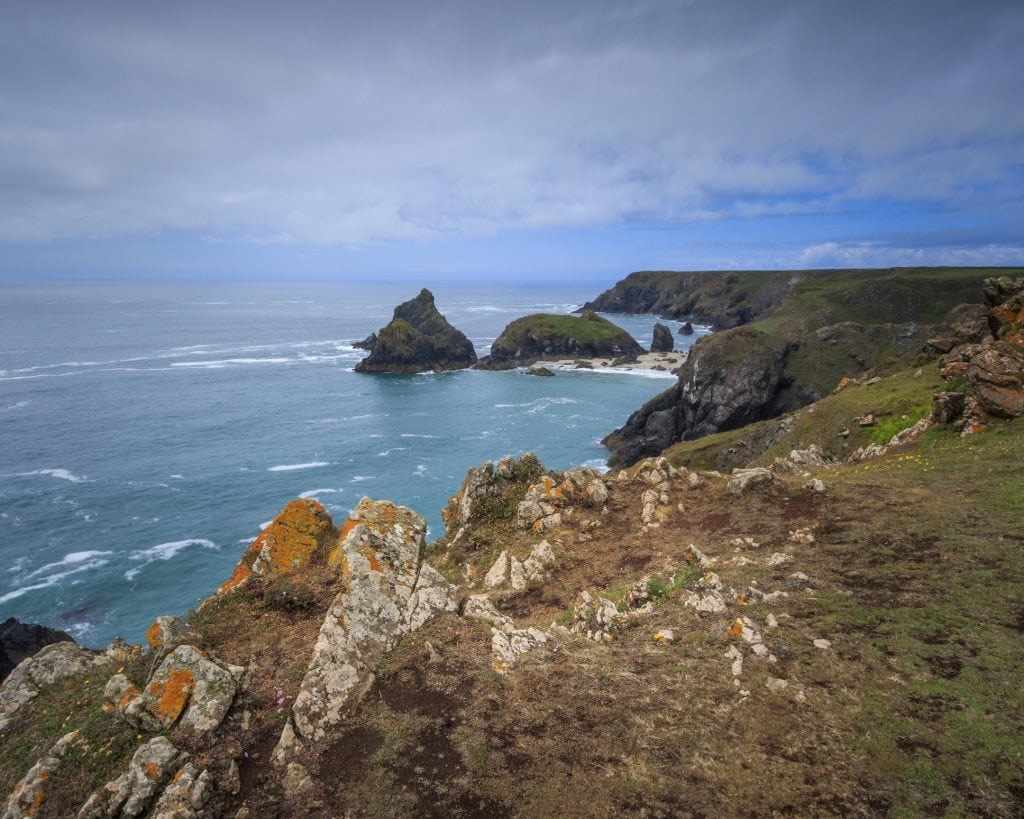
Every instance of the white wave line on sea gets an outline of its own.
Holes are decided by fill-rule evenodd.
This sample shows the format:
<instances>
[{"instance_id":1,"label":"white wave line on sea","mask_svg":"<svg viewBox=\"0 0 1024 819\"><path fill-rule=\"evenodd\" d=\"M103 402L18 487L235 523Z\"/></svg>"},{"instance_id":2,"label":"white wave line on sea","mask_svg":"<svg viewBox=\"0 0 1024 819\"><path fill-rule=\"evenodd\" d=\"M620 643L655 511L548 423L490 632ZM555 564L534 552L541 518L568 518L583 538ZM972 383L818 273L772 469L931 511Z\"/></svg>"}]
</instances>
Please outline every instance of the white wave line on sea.
<instances>
[{"instance_id":1,"label":"white wave line on sea","mask_svg":"<svg viewBox=\"0 0 1024 819\"><path fill-rule=\"evenodd\" d=\"M142 565L127 571L123 574L127 580L132 581L145 567L158 560L167 561L173 558L179 553L190 546L197 545L207 549L217 550L221 547L211 540L203 538L190 538L184 540L162 543L144 550L137 551L128 556L131 561L142 561Z\"/></svg>"},{"instance_id":2,"label":"white wave line on sea","mask_svg":"<svg viewBox=\"0 0 1024 819\"><path fill-rule=\"evenodd\" d=\"M345 491L343 489L327 488L321 488L305 491L299 494L299 498L305 499L308 498L314 498L319 495L328 494L341 493Z\"/></svg>"},{"instance_id":3,"label":"white wave line on sea","mask_svg":"<svg viewBox=\"0 0 1024 819\"><path fill-rule=\"evenodd\" d=\"M110 561L103 559L89 559L76 563L68 563L75 567L63 572L58 572L43 578L42 582L17 588L5 594L0 597L0 604L4 603L22 596L32 591L48 588L55 585L65 578L74 575L104 566ZM62 565L62 561L51 565L54 567ZM110 554L108 551L101 554Z\"/></svg>"},{"instance_id":4,"label":"white wave line on sea","mask_svg":"<svg viewBox=\"0 0 1024 819\"><path fill-rule=\"evenodd\" d=\"M45 476L49 476L74 483L84 482L88 480L87 478L75 475L71 471L61 468L55 469L42 469L25 472L13 473L8 473L0 476L1 477L20 477Z\"/></svg>"},{"instance_id":5,"label":"white wave line on sea","mask_svg":"<svg viewBox=\"0 0 1024 819\"><path fill-rule=\"evenodd\" d=\"M276 472L295 471L329 466L330 462L318 461L305 463L278 465L267 468L267 471Z\"/></svg>"}]
</instances>

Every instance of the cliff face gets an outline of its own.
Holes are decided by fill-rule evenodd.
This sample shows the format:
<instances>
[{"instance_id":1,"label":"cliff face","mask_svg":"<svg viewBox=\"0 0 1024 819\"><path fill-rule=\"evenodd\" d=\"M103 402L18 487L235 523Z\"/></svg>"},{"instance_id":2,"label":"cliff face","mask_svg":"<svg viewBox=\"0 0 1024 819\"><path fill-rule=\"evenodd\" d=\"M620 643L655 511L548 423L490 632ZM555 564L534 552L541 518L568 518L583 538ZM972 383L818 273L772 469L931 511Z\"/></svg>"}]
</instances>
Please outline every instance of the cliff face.
<instances>
[{"instance_id":1,"label":"cliff face","mask_svg":"<svg viewBox=\"0 0 1024 819\"><path fill-rule=\"evenodd\" d=\"M490 353L479 365L482 369L505 369L532 364L541 360L555 360L564 358L621 357L631 358L644 353L643 348L622 328L590 311L586 311L579 317L564 315L534 314L512 321L502 332L492 345Z\"/></svg>"},{"instance_id":2,"label":"cliff face","mask_svg":"<svg viewBox=\"0 0 1024 819\"><path fill-rule=\"evenodd\" d=\"M0 681L7 677L20 661L34 654L48 644L73 640L65 632L30 623L23 623L12 617L0 624Z\"/></svg>"},{"instance_id":3,"label":"cliff face","mask_svg":"<svg viewBox=\"0 0 1024 819\"><path fill-rule=\"evenodd\" d=\"M750 327L734 328L700 340L692 349L675 386L650 401L604 440L614 465L627 465L676 443L735 428L810 404L831 392L843 377L854 376L892 357L920 348L941 322L944 314L963 300L977 298L987 270L921 269L917 270L815 271L727 274L644 273L633 274L594 302L632 310L652 310L679 318L712 319L721 327L758 318Z\"/></svg>"},{"instance_id":4,"label":"cliff face","mask_svg":"<svg viewBox=\"0 0 1024 819\"><path fill-rule=\"evenodd\" d=\"M371 353L356 366L355 371L366 373L411 373L460 369L472 366L477 360L473 345L463 333L452 326L436 308L433 294L424 288L417 297L396 307L392 321L377 333L359 344L370 349Z\"/></svg>"}]
</instances>

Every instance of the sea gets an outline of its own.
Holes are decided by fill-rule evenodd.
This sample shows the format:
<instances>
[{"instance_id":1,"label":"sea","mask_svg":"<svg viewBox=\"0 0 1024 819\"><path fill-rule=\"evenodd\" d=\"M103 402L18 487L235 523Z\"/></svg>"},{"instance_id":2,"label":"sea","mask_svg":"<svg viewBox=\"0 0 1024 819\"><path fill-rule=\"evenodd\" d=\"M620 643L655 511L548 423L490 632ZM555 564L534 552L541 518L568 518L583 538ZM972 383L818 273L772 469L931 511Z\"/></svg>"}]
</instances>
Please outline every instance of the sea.
<instances>
[{"instance_id":1,"label":"sea","mask_svg":"<svg viewBox=\"0 0 1024 819\"><path fill-rule=\"evenodd\" d=\"M118 635L137 643L156 615L182 613L213 593L260 530L294 497L316 498L340 521L363 495L407 505L428 519L431 538L444 534L439 512L471 466L532 450L553 470L583 464L602 469L608 455L599 440L673 380L664 372L565 371L552 378L528 376L521 371L396 375L357 375L352 368L366 353L351 345L389 322L395 305L418 294L419 285L281 284L48 283L0 285L0 621L11 616L65 630L83 644L99 648ZM600 285L552 288L441 284L432 288L440 311L470 338L481 356L509 321L533 312L569 313L604 288ZM613 315L645 347L650 344L655 316ZM678 347L687 347L708 329L699 327L694 337L675 336Z\"/></svg>"}]
</instances>

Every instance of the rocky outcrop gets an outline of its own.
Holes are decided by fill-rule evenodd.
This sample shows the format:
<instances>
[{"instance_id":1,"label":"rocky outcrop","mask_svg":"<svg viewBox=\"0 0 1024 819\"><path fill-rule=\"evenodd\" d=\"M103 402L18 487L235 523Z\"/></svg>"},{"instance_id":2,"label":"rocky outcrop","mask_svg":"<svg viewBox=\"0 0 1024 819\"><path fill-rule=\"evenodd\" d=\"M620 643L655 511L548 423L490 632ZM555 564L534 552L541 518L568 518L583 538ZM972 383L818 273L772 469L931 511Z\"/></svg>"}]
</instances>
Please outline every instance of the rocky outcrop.
<instances>
[{"instance_id":1,"label":"rocky outcrop","mask_svg":"<svg viewBox=\"0 0 1024 819\"><path fill-rule=\"evenodd\" d=\"M506 369L533 364L541 360L554 360L570 358L632 358L643 353L643 348L624 330L613 323L591 311L586 311L580 316L541 314L529 315L511 322L502 332L492 345L490 354L477 365L482 369Z\"/></svg>"},{"instance_id":2,"label":"rocky outcrop","mask_svg":"<svg viewBox=\"0 0 1024 819\"><path fill-rule=\"evenodd\" d=\"M23 660L48 645L59 642L74 641L65 632L35 624L21 622L15 618L11 617L0 624L0 681L6 678L11 671Z\"/></svg>"},{"instance_id":3,"label":"rocky outcrop","mask_svg":"<svg viewBox=\"0 0 1024 819\"><path fill-rule=\"evenodd\" d=\"M986 309L984 316L976 316L968 332L954 332L963 325L957 325L949 335L929 341L929 346L938 350L948 346L947 342L966 341L951 348L939 359L940 373L947 379L959 378L965 380L970 393L984 412L996 417L1014 418L1024 414L1024 278L999 277L987 280L982 291ZM935 411L940 417L948 415L948 401L944 401Z\"/></svg>"},{"instance_id":4,"label":"rocky outcrop","mask_svg":"<svg viewBox=\"0 0 1024 819\"><path fill-rule=\"evenodd\" d=\"M353 342L352 346L357 349L361 349L372 352L377 343L378 337L376 333L371 333L368 337L360 341Z\"/></svg>"},{"instance_id":5,"label":"rocky outcrop","mask_svg":"<svg viewBox=\"0 0 1024 819\"><path fill-rule=\"evenodd\" d=\"M0 730L4 729L15 714L38 695L41 688L62 679L83 673L108 660L104 654L85 649L72 642L61 642L48 645L32 656L22 661L4 681L0 689Z\"/></svg>"},{"instance_id":6,"label":"rocky outcrop","mask_svg":"<svg viewBox=\"0 0 1024 819\"><path fill-rule=\"evenodd\" d=\"M78 813L78 819L100 819L104 817L134 817L142 814L188 757L187 753L180 751L164 736L155 737L139 747L133 756L127 771L98 790L87 800Z\"/></svg>"},{"instance_id":7,"label":"rocky outcrop","mask_svg":"<svg viewBox=\"0 0 1024 819\"><path fill-rule=\"evenodd\" d=\"M329 514L320 503L312 499L300 499L290 502L276 518L262 530L241 559L230 578L220 587L223 592L244 582L251 576L270 576L289 571L310 561L318 550L324 551L337 536Z\"/></svg>"},{"instance_id":8,"label":"rocky outcrop","mask_svg":"<svg viewBox=\"0 0 1024 819\"><path fill-rule=\"evenodd\" d=\"M674 340L669 328L662 323L656 323L653 332L653 337L650 351L653 353L665 353L674 351Z\"/></svg>"},{"instance_id":9,"label":"rocky outcrop","mask_svg":"<svg viewBox=\"0 0 1024 819\"><path fill-rule=\"evenodd\" d=\"M38 760L18 783L7 799L0 819L27 819L38 815L47 795L47 790L51 779L57 771L67 750L77 741L79 732L75 730L65 735L54 744L45 755Z\"/></svg>"},{"instance_id":10,"label":"rocky outcrop","mask_svg":"<svg viewBox=\"0 0 1024 819\"><path fill-rule=\"evenodd\" d=\"M688 336L694 334L694 329L692 323L689 321L684 321L681 325L678 330L678 334Z\"/></svg>"},{"instance_id":11,"label":"rocky outcrop","mask_svg":"<svg viewBox=\"0 0 1024 819\"><path fill-rule=\"evenodd\" d=\"M336 567L346 584L333 601L325 617L310 662L283 733L273 754L276 763L289 763L297 750L307 743L319 742L339 723L372 682L374 665L402 636L419 628L437 613L458 609L458 591L422 559L426 522L410 509L363 497L342 528L340 540L327 557L328 564Z\"/></svg>"},{"instance_id":12,"label":"rocky outcrop","mask_svg":"<svg viewBox=\"0 0 1024 819\"><path fill-rule=\"evenodd\" d=\"M525 487L545 474L544 466L534 453L527 453L519 458L505 458L496 464L490 461L469 469L458 493L452 496L442 511L442 518L446 528L446 537L457 536L457 530L477 518L482 518L488 503L519 487Z\"/></svg>"},{"instance_id":13,"label":"rocky outcrop","mask_svg":"<svg viewBox=\"0 0 1024 819\"><path fill-rule=\"evenodd\" d=\"M354 368L359 373L401 373L436 372L466 368L476 363L477 357L472 344L464 334L452 326L436 308L433 294L424 288L417 297L396 307L392 321L379 331L368 356Z\"/></svg>"}]
</instances>

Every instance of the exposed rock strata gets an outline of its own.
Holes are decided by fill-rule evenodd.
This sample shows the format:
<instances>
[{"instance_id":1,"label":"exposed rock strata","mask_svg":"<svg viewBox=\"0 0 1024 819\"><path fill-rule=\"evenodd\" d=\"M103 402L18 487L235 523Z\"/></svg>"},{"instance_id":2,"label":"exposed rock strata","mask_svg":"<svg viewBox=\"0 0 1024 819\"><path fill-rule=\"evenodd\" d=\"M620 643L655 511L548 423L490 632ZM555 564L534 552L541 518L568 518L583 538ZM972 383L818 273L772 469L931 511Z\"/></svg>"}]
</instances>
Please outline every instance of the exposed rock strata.
<instances>
[{"instance_id":1,"label":"exposed rock strata","mask_svg":"<svg viewBox=\"0 0 1024 819\"><path fill-rule=\"evenodd\" d=\"M338 567L346 586L336 597L324 618L311 660L273 758L280 763L288 762L302 744L321 741L332 727L338 724L373 680L374 663L404 634L416 630L438 612L457 610L458 591L422 559L426 521L411 510L384 501L376 502L364 497L343 526L341 539L328 556L328 563Z\"/></svg>"},{"instance_id":2,"label":"exposed rock strata","mask_svg":"<svg viewBox=\"0 0 1024 819\"><path fill-rule=\"evenodd\" d=\"M424 288L417 297L396 307L392 321L377 333L370 354L357 365L355 371L363 373L412 373L461 369L471 366L478 361L473 345L463 333L452 326L436 308L433 294ZM372 336L362 344L371 342Z\"/></svg>"}]
</instances>

